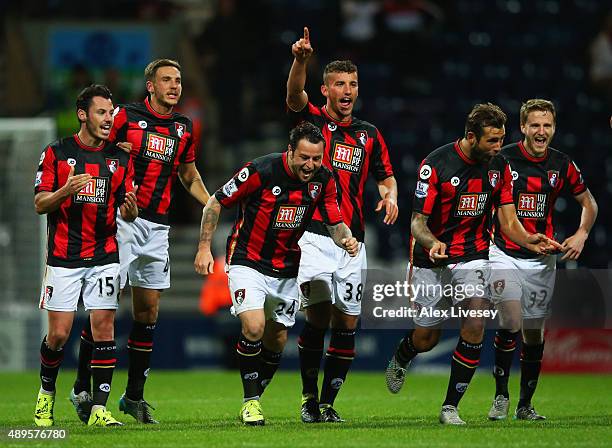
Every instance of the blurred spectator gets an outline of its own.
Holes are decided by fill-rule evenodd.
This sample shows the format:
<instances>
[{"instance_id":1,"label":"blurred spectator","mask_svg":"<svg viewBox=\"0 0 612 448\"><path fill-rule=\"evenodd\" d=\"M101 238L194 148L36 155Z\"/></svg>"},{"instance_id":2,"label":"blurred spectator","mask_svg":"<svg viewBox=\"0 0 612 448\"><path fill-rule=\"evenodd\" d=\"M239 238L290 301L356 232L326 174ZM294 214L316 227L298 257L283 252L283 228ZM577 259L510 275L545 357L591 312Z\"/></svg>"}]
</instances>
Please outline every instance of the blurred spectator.
<instances>
[{"instance_id":1,"label":"blurred spectator","mask_svg":"<svg viewBox=\"0 0 612 448\"><path fill-rule=\"evenodd\" d=\"M342 35L346 42L345 45L360 52L360 56L364 58L369 58L373 50L377 29L376 17L381 9L381 2L376 0L343 0L341 3L341 15L343 23L342 31Z\"/></svg>"},{"instance_id":2,"label":"blurred spectator","mask_svg":"<svg viewBox=\"0 0 612 448\"><path fill-rule=\"evenodd\" d=\"M444 20L444 11L436 4L426 0L384 0L380 22L381 26L381 32L379 36L379 46L385 56L385 61L399 68L405 67L405 58L409 57L411 61L419 61L412 65L409 74L425 75L430 72L432 58L436 57L431 47L431 40L433 33ZM401 58L397 55L407 55Z\"/></svg>"},{"instance_id":3,"label":"blurred spectator","mask_svg":"<svg viewBox=\"0 0 612 448\"><path fill-rule=\"evenodd\" d=\"M257 47L257 30L253 30L247 17L241 16L237 0L218 0L217 13L195 42L200 55L202 64L210 80L211 91L217 99L218 121L218 132L221 143L227 145L235 144L243 138L244 120L243 112L244 90L244 77L254 65L253 46Z\"/></svg>"},{"instance_id":4,"label":"blurred spectator","mask_svg":"<svg viewBox=\"0 0 612 448\"><path fill-rule=\"evenodd\" d=\"M591 60L590 73L591 81L595 89L604 95L609 103L612 104L612 11L608 14L603 27L590 46L590 52Z\"/></svg>"}]
</instances>

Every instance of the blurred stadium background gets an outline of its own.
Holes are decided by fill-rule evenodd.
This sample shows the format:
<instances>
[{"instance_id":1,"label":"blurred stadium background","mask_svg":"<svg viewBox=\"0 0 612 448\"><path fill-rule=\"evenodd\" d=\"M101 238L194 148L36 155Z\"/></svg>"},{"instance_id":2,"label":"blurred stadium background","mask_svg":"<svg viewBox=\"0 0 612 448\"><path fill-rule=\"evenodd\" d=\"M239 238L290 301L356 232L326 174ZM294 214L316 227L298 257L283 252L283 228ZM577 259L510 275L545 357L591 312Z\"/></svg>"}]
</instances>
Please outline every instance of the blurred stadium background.
<instances>
[{"instance_id":1,"label":"blurred stadium background","mask_svg":"<svg viewBox=\"0 0 612 448\"><path fill-rule=\"evenodd\" d=\"M73 0L24 0L0 3L0 104L0 244L0 370L32 369L38 367L38 349L44 316L36 309L43 258L44 221L33 212L32 187L38 158L45 144L76 129L74 102L78 90L92 82L108 84L118 104L144 99L143 67L153 58L168 57L181 61L184 86L180 109L194 120L200 141L197 164L209 190L214 191L248 159L285 148L289 127L285 115L285 84L292 58L289 46L301 35L304 24L310 27L315 56L310 64L307 90L313 103L323 103L319 88L323 66L332 59L350 58L359 66L360 100L354 114L377 125L388 143L399 186L400 220L388 229L374 213L375 185L369 185L367 242L370 266L395 272L400 280L407 258L410 211L417 164L430 151L462 135L465 117L475 102L491 101L500 105L509 116L506 143L520 140L518 112L522 101L536 96L553 100L558 110L557 131L553 146L570 154L580 167L600 206L599 218L579 262L565 267L610 268L611 233L612 165L610 118L612 102L612 16L609 2L594 0L382 0L248 0L111 0L85 3ZM226 367L232 363L230 347L240 327L223 306L224 279L205 283L192 268L201 210L179 185L176 190L172 216L171 248L172 288L163 294L153 368ZM612 343L610 333L561 332L548 341L547 353L556 353L549 370L592 369L595 364L612 371ZM381 370L400 333L396 331L364 331L359 338L356 368ZM572 232L579 221L579 210L572 200L558 200L560 240ZM448 367L448 354L456 342L451 337L434 352L420 360L422 368ZM118 314L117 341L124 347L130 316L128 298ZM216 255L221 257L232 213L224 213L224 224L216 233ZM290 340L282 368L297 366L297 348ZM73 333L64 365L74 367L78 338ZM568 345L585 354L584 359L562 360ZM491 353L487 350L483 364L490 365Z\"/></svg>"}]
</instances>

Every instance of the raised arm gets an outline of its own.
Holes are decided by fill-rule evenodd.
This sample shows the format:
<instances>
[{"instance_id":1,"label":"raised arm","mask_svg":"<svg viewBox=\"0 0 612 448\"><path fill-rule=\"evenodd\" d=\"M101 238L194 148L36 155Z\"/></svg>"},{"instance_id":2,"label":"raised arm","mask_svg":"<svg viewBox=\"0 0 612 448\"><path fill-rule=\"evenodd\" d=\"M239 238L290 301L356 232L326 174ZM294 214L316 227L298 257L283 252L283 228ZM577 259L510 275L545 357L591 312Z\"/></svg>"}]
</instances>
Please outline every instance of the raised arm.
<instances>
[{"instance_id":1,"label":"raised arm","mask_svg":"<svg viewBox=\"0 0 612 448\"><path fill-rule=\"evenodd\" d=\"M598 212L598 206L591 192L588 189L582 193L574 196L577 202L581 205L582 209L580 224L576 232L562 243L563 250L565 253L561 260L576 260L580 255L584 247L584 245L595 222Z\"/></svg>"},{"instance_id":2,"label":"raised arm","mask_svg":"<svg viewBox=\"0 0 612 448\"><path fill-rule=\"evenodd\" d=\"M304 89L306 81L308 59L309 60L313 53L313 49L310 43L308 27L304 27L304 35L292 45L292 52L294 60L290 70L287 82L287 92L286 101L287 105L292 111L299 112L308 104L308 96Z\"/></svg>"},{"instance_id":3,"label":"raised arm","mask_svg":"<svg viewBox=\"0 0 612 448\"><path fill-rule=\"evenodd\" d=\"M182 184L189 193L205 207L210 197L210 195L204 184L200 174L196 167L194 162L182 163L179 165L178 174Z\"/></svg>"},{"instance_id":4,"label":"raised arm","mask_svg":"<svg viewBox=\"0 0 612 448\"><path fill-rule=\"evenodd\" d=\"M446 244L438 240L432 233L427 224L428 216L414 211L411 218L411 234L417 243L429 251L429 258L434 263L442 259L448 258L448 256L445 252L446 250Z\"/></svg>"},{"instance_id":5,"label":"raised arm","mask_svg":"<svg viewBox=\"0 0 612 448\"><path fill-rule=\"evenodd\" d=\"M204 209L201 222L200 235L198 247L198 251L195 258L194 265L196 272L202 275L206 275L213 272L214 260L211 251L211 244L213 235L216 229L221 209L221 204L213 194L209 199Z\"/></svg>"}]
</instances>

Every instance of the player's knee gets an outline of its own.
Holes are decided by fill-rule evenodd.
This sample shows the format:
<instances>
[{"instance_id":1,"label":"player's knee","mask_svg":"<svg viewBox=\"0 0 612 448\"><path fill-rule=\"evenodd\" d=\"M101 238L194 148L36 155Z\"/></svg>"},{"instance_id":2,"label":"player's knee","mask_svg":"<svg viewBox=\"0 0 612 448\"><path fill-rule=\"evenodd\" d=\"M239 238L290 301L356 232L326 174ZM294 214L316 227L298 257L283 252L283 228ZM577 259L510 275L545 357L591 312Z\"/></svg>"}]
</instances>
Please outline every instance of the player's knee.
<instances>
[{"instance_id":1,"label":"player's knee","mask_svg":"<svg viewBox=\"0 0 612 448\"><path fill-rule=\"evenodd\" d=\"M92 330L94 340L99 341L106 341L114 339L114 320L104 320L106 321L98 322Z\"/></svg>"},{"instance_id":2,"label":"player's knee","mask_svg":"<svg viewBox=\"0 0 612 448\"><path fill-rule=\"evenodd\" d=\"M520 331L521 327L521 316L506 316L500 315L500 328L509 331L513 333Z\"/></svg>"},{"instance_id":3,"label":"player's knee","mask_svg":"<svg viewBox=\"0 0 612 448\"><path fill-rule=\"evenodd\" d=\"M440 337L440 331L422 329L418 329L413 332L412 339L413 344L417 351L420 353L429 351L435 347L439 341Z\"/></svg>"},{"instance_id":4,"label":"player's knee","mask_svg":"<svg viewBox=\"0 0 612 448\"><path fill-rule=\"evenodd\" d=\"M539 329L523 329L523 342L527 345L538 345L544 343L544 334L543 330Z\"/></svg>"},{"instance_id":5,"label":"player's knee","mask_svg":"<svg viewBox=\"0 0 612 448\"><path fill-rule=\"evenodd\" d=\"M158 313L159 307L156 305L150 305L143 309L138 311L134 311L134 320L147 324L151 324L156 322L158 317Z\"/></svg>"},{"instance_id":6,"label":"player's knee","mask_svg":"<svg viewBox=\"0 0 612 448\"><path fill-rule=\"evenodd\" d=\"M254 322L243 322L242 327L242 332L244 336L248 339L252 341L256 341L262 339L264 333L265 323L263 322L258 322L252 321Z\"/></svg>"},{"instance_id":7,"label":"player's knee","mask_svg":"<svg viewBox=\"0 0 612 448\"><path fill-rule=\"evenodd\" d=\"M68 339L70 334L70 328L50 328L46 338L47 344L52 350L57 350L64 346Z\"/></svg>"},{"instance_id":8,"label":"player's knee","mask_svg":"<svg viewBox=\"0 0 612 448\"><path fill-rule=\"evenodd\" d=\"M461 330L461 336L467 343L477 344L481 342L483 338L485 325L484 319L475 319L469 318L464 321L464 324Z\"/></svg>"},{"instance_id":9,"label":"player's knee","mask_svg":"<svg viewBox=\"0 0 612 448\"><path fill-rule=\"evenodd\" d=\"M359 320L359 316L348 315L341 312L336 309L335 308L331 321L332 328L341 329L353 330L357 328L358 320Z\"/></svg>"}]
</instances>

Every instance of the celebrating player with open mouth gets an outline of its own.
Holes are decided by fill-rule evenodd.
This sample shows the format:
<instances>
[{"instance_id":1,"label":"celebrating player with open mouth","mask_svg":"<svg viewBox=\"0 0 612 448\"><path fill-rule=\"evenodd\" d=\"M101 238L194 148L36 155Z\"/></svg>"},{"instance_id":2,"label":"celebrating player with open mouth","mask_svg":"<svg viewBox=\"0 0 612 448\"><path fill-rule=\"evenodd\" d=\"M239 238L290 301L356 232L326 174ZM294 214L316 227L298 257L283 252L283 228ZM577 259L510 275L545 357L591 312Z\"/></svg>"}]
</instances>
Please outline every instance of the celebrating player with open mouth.
<instances>
[{"instance_id":1,"label":"celebrating player with open mouth","mask_svg":"<svg viewBox=\"0 0 612 448\"><path fill-rule=\"evenodd\" d=\"M471 290L483 292L461 300L456 296L417 294L412 299L417 307L444 311L457 303L474 310L488 309L490 300L488 293L489 269L488 256L491 212L496 209L501 229L516 244L538 255L562 246L541 234L527 232L517 219L512 197L512 176L509 165L499 155L505 134L506 115L498 106L489 103L475 105L467 118L464 137L437 149L428 155L419 168L411 225L411 243L408 283L442 286L460 284L472 286ZM483 315L472 315L462 320L459 340L453 355L447 393L439 417L441 424L461 425L466 423L459 417L457 406L468 386L479 363L485 324ZM417 354L431 350L440 341L441 325L446 317L437 313L420 313L414 319L415 329L408 332L399 345L387 368L386 375L387 387L393 393L398 393L405 381L406 368Z\"/></svg>"},{"instance_id":2,"label":"celebrating player with open mouth","mask_svg":"<svg viewBox=\"0 0 612 448\"><path fill-rule=\"evenodd\" d=\"M54 424L55 383L64 354L63 348L69 336L80 296L90 316L92 341L91 372L93 379L93 396L82 414L82 420L89 425L104 426L121 425L105 407L109 395L116 358L116 346L114 338L114 319L120 292L120 273L116 218L118 209L123 220L131 222L137 218L138 210L133 184L134 172L130 157L118 147L107 142L113 122L112 94L105 86L92 85L82 91L77 99L76 106L80 129L78 133L49 145L42 154L35 184L35 207L38 214L47 214L48 239L46 267L42 285L40 308L47 310L49 327L40 349L41 367L40 371L41 387L38 397L34 419L36 426L50 426Z\"/></svg>"},{"instance_id":3,"label":"celebrating player with open mouth","mask_svg":"<svg viewBox=\"0 0 612 448\"><path fill-rule=\"evenodd\" d=\"M226 262L233 305L232 312L240 318L242 330L236 347L244 393L244 402L239 415L245 425L264 425L264 418L259 399L277 369L287 338L287 328L293 326L300 305L296 279L300 257L298 241L317 210L335 243L352 257L358 256L359 244L342 220L336 197L336 186L331 172L322 165L324 138L320 131L311 123L304 123L291 130L288 151L261 157L249 163L211 197L203 212L199 248L195 261L196 272L205 275L211 272L214 262L210 249L211 241L222 207L239 206L239 213L227 242Z\"/></svg>"},{"instance_id":4,"label":"celebrating player with open mouth","mask_svg":"<svg viewBox=\"0 0 612 448\"><path fill-rule=\"evenodd\" d=\"M522 328L522 341L520 395L515 414L518 420L541 420L545 418L534 410L531 399L536 390L544 348L544 324L550 313L555 281L556 259L554 255L537 256L513 243L500 227L496 218L494 238L495 244L490 247L492 300L499 309L502 324L495 337L495 366L493 372L496 383L495 397L488 415L490 420L501 420L507 418L509 407L508 381L518 333ZM513 198L519 220L527 230L541 232L552 238L555 234L553 214L556 200L563 191L569 191L583 209L578 230L562 243L564 255L562 259L575 260L579 257L597 216L598 205L587 187L579 170L569 156L549 146L555 134L556 111L552 102L541 99L531 99L522 105L520 112L520 124L524 139L520 142L502 148L501 154L509 162L513 172Z\"/></svg>"}]
</instances>

